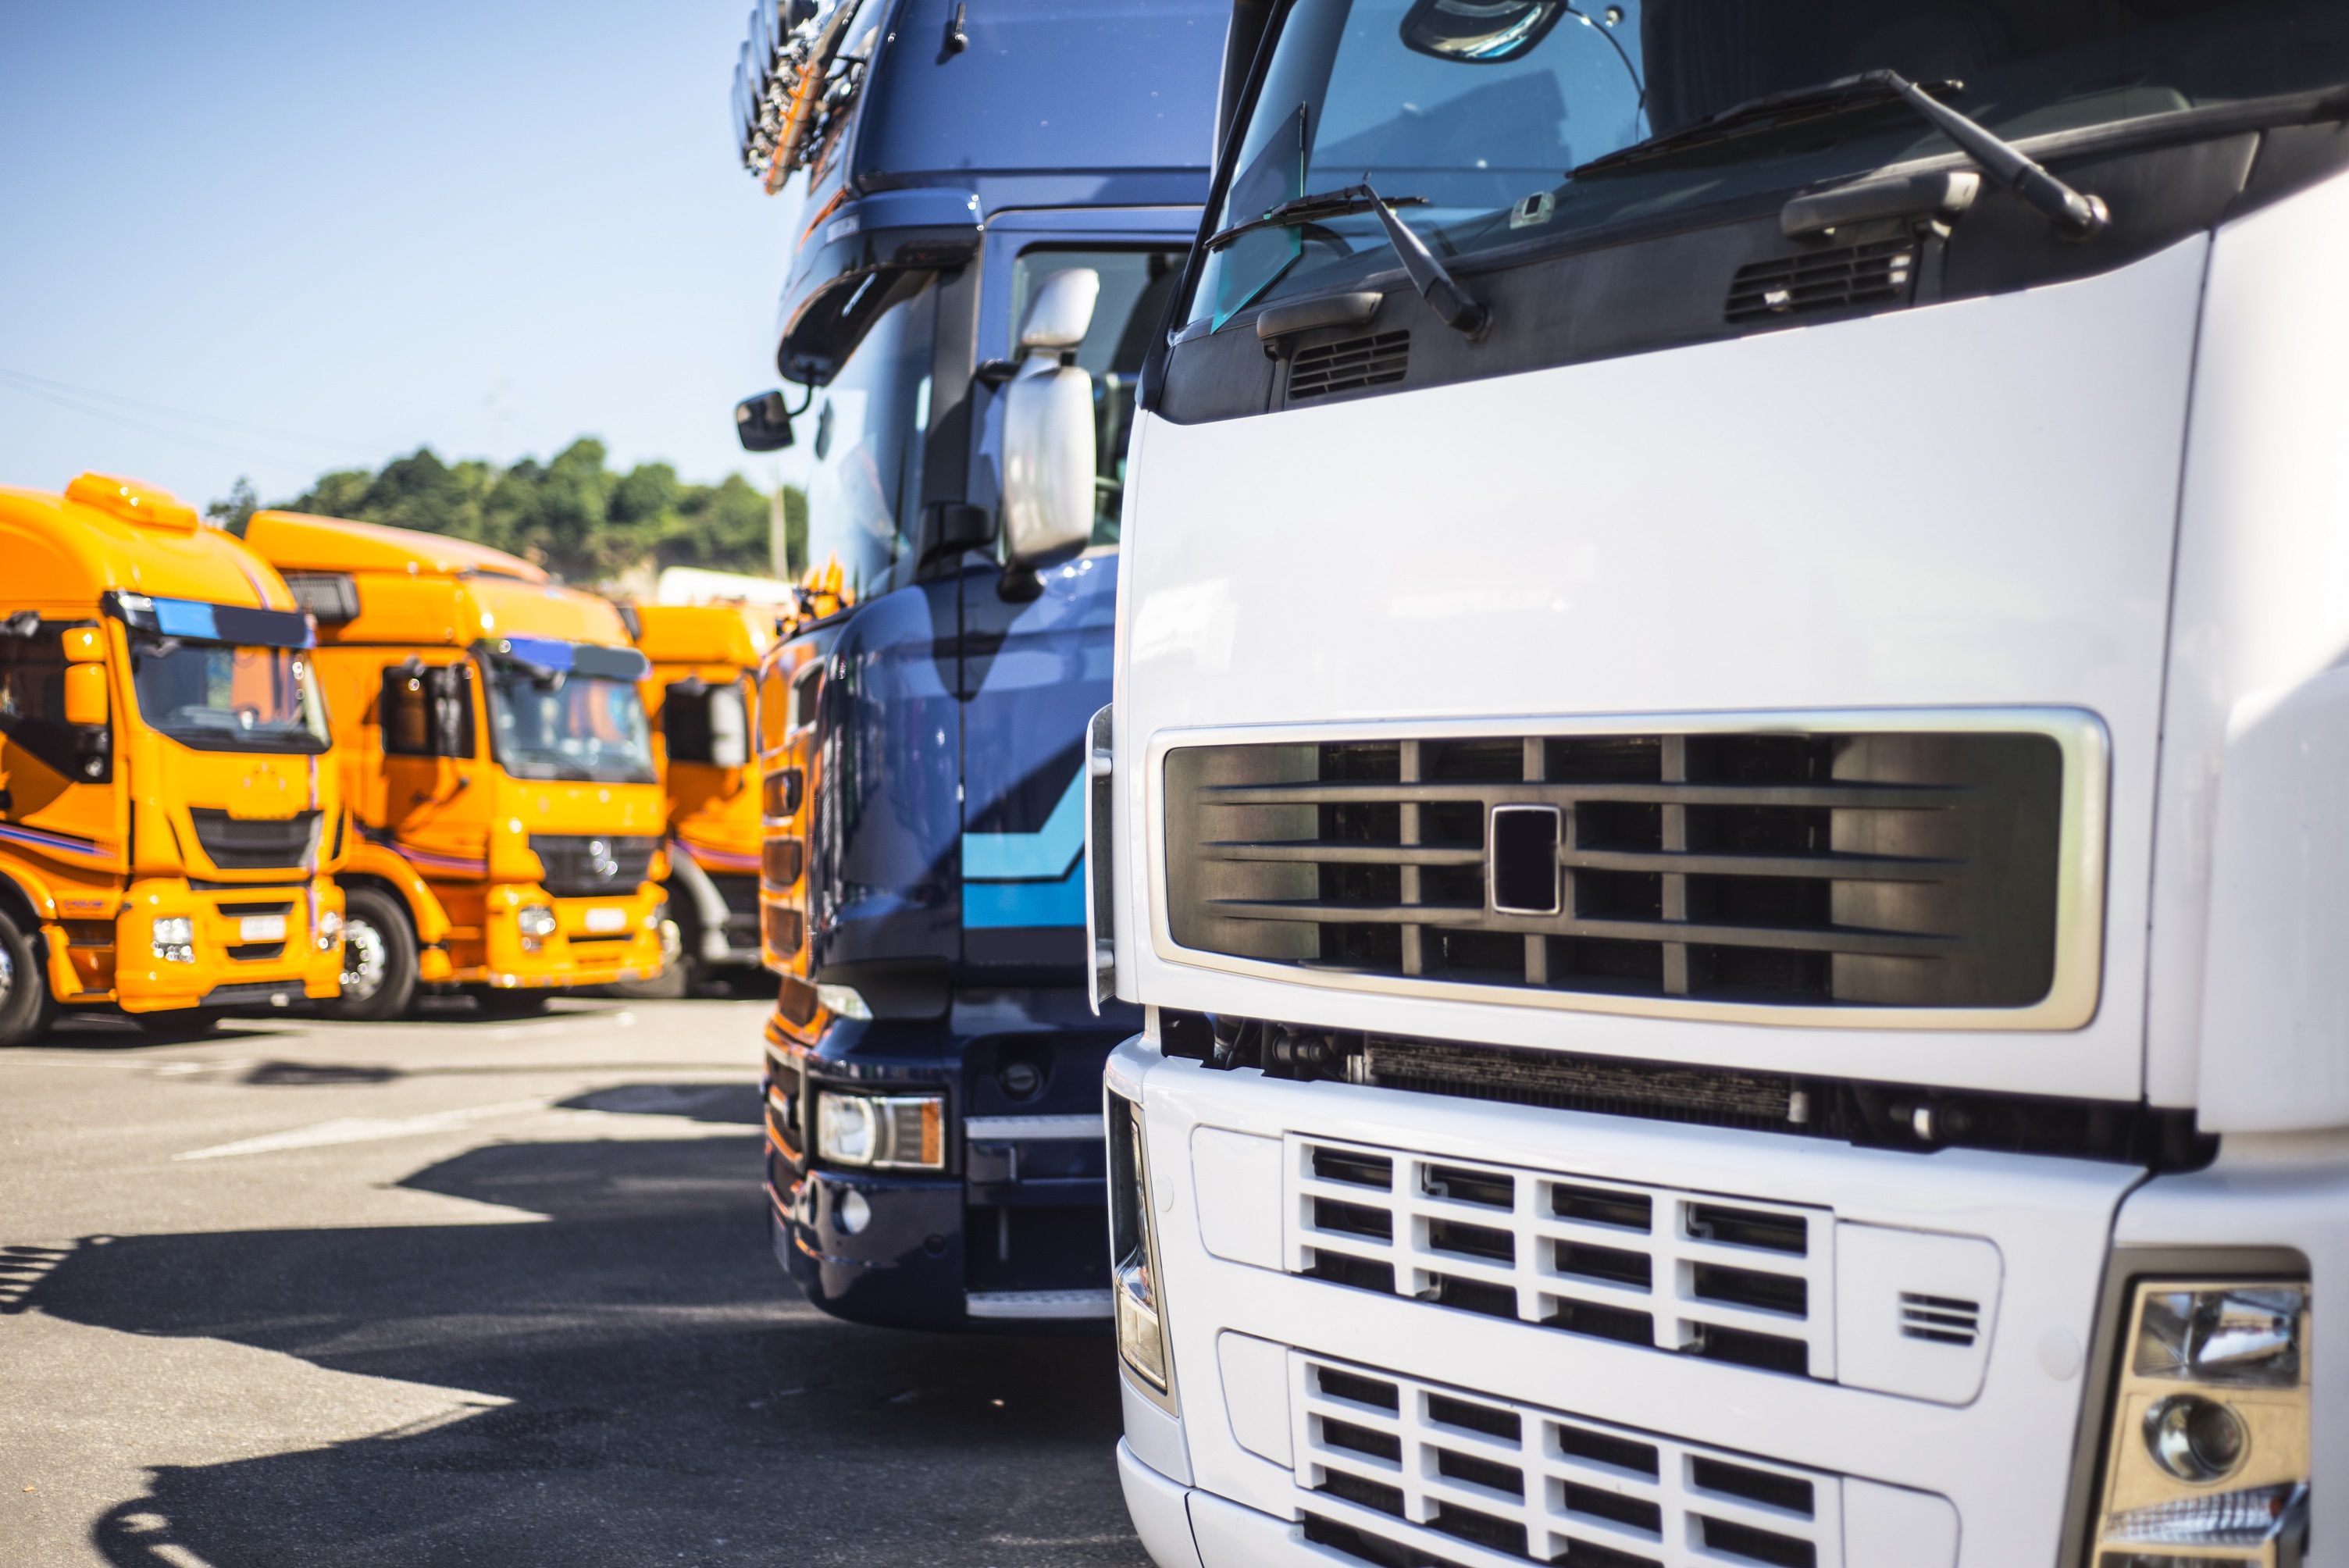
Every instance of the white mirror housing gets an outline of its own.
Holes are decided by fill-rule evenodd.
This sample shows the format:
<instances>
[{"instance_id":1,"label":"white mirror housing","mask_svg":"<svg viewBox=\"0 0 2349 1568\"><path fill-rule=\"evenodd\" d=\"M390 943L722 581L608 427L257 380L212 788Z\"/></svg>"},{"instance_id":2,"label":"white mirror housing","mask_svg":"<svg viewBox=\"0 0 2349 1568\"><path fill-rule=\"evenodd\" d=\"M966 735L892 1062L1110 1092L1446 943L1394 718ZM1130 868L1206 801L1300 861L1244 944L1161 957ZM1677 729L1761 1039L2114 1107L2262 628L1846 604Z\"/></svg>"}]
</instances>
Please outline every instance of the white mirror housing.
<instances>
[{"instance_id":1,"label":"white mirror housing","mask_svg":"<svg viewBox=\"0 0 2349 1568\"><path fill-rule=\"evenodd\" d=\"M1002 510L1007 552L1013 564L1026 564L1068 545L1083 543L1091 538L1095 511L1095 420L1091 377L1084 370L1031 357L1004 390Z\"/></svg>"},{"instance_id":2,"label":"white mirror housing","mask_svg":"<svg viewBox=\"0 0 2349 1568\"><path fill-rule=\"evenodd\" d=\"M1019 333L1017 356L1024 357L1030 351L1040 350L1055 354L1078 347L1089 331L1100 290L1099 273L1092 268L1071 268L1047 275L1030 304Z\"/></svg>"}]
</instances>

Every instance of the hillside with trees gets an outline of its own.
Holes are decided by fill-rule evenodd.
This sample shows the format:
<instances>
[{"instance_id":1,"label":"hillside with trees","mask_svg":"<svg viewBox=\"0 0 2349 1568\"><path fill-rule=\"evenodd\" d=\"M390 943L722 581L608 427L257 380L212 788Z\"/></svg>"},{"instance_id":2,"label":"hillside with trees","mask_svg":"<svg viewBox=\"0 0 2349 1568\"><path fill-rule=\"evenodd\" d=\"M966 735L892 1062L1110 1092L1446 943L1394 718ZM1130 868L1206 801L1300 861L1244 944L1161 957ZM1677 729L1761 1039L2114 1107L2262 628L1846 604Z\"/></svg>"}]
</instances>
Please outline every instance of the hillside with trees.
<instances>
[{"instance_id":1,"label":"hillside with trees","mask_svg":"<svg viewBox=\"0 0 2349 1568\"><path fill-rule=\"evenodd\" d=\"M544 464L529 458L503 469L476 459L448 463L427 446L373 472L353 469L326 472L285 509L442 533L509 551L574 583L639 583L662 566L681 565L764 574L770 573L770 499L737 473L714 485L688 484L666 463L645 463L623 474L606 467L607 449L595 438L581 438ZM793 577L805 569L806 505L802 492L785 486L786 535ZM207 510L232 523L254 509L250 489L240 484L238 493Z\"/></svg>"}]
</instances>

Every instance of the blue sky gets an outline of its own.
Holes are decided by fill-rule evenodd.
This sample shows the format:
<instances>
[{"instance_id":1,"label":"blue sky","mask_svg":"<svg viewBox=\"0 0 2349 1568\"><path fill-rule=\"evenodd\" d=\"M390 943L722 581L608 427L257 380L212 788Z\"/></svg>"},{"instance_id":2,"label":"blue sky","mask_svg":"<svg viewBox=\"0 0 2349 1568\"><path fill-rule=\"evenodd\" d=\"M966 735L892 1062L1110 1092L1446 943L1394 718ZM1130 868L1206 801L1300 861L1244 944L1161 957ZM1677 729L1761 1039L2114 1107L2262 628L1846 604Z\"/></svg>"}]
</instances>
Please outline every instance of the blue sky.
<instances>
[{"instance_id":1,"label":"blue sky","mask_svg":"<svg viewBox=\"0 0 2349 1568\"><path fill-rule=\"evenodd\" d=\"M618 465L661 459L705 482L738 468L763 486L775 461L741 453L731 438L731 402L775 384L770 336L796 207L791 193L770 200L733 160L727 100L749 0L601 3L165 5L150 0L0 0L0 57L10 65L0 125L0 483L57 490L84 469L143 477L201 506L248 474L266 500L290 498L326 468L369 467L428 442L445 458L548 456L582 433L603 438Z\"/></svg>"}]
</instances>

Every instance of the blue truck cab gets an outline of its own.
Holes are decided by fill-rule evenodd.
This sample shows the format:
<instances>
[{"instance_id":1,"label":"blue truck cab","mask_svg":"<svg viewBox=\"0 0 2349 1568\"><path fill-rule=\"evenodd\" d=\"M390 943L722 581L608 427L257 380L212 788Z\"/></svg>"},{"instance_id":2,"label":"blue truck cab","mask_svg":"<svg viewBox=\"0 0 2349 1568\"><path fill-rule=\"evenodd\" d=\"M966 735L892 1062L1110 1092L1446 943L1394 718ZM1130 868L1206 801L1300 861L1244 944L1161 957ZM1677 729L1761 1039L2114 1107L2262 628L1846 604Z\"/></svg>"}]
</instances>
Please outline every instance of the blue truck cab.
<instances>
[{"instance_id":1,"label":"blue truck cab","mask_svg":"<svg viewBox=\"0 0 2349 1568\"><path fill-rule=\"evenodd\" d=\"M845 0L833 11L755 12L734 104L747 163L774 188L796 168L808 170L805 223L781 300L775 362L791 389L747 399L736 412L746 448L796 447L808 500L808 557L827 590L761 670L762 956L781 978L766 1035L767 1190L777 1257L813 1302L842 1317L910 1327L988 1329L1106 1325L1110 1309L1101 1074L1108 1049L1140 1027L1138 1008L1088 1000L1083 855L1091 717L1110 701L1123 455L1139 373L1200 220L1231 13L1216 0L1143 0L1106 9L1052 0Z\"/></svg>"}]
</instances>

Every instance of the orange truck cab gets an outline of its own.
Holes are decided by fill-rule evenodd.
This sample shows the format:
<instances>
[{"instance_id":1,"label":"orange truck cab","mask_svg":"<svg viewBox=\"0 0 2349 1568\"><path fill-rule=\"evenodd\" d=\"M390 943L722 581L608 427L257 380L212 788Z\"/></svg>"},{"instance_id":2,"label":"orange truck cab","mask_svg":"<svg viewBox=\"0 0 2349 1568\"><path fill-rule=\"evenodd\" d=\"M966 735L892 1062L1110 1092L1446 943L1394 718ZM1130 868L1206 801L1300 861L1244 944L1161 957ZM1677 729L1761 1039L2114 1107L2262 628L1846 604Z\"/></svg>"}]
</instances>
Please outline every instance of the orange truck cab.
<instances>
[{"instance_id":1,"label":"orange truck cab","mask_svg":"<svg viewBox=\"0 0 2349 1568\"><path fill-rule=\"evenodd\" d=\"M736 603L640 605L626 611L652 670L643 687L667 797L667 899L678 933L685 983L690 991L713 970L760 966L759 877L761 832L758 759L751 735L757 667L775 640L776 613L771 607Z\"/></svg>"},{"instance_id":2,"label":"orange truck cab","mask_svg":"<svg viewBox=\"0 0 2349 1568\"><path fill-rule=\"evenodd\" d=\"M336 995L343 899L326 874L340 844L339 781L314 665L312 624L267 562L161 490L85 473L60 494L0 488L0 554L10 580L0 617L0 1046L38 1038L64 1007L117 1007L142 1023L206 1024L229 1007L270 1007Z\"/></svg>"},{"instance_id":3,"label":"orange truck cab","mask_svg":"<svg viewBox=\"0 0 2349 1568\"><path fill-rule=\"evenodd\" d=\"M553 583L542 570L507 553L440 535L267 510L249 521L243 538L278 570L320 625L318 658L356 829L340 877L348 903L341 1016L383 1018L403 1012L419 986L468 988L486 1008L523 1011L543 1004L550 988L650 978L662 967L664 806L639 687L649 668L608 601Z\"/></svg>"}]
</instances>

